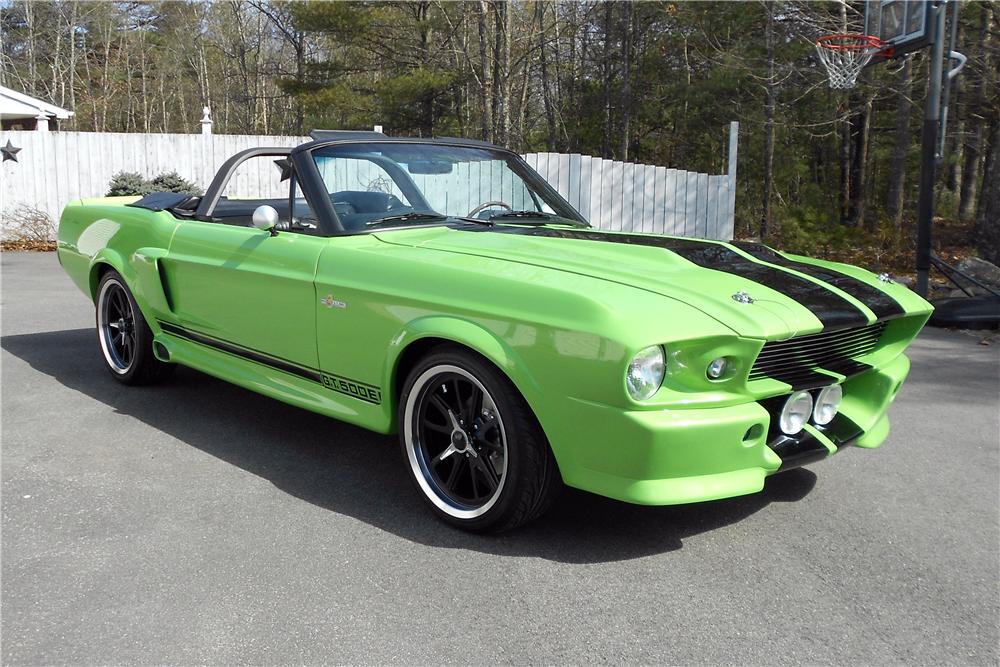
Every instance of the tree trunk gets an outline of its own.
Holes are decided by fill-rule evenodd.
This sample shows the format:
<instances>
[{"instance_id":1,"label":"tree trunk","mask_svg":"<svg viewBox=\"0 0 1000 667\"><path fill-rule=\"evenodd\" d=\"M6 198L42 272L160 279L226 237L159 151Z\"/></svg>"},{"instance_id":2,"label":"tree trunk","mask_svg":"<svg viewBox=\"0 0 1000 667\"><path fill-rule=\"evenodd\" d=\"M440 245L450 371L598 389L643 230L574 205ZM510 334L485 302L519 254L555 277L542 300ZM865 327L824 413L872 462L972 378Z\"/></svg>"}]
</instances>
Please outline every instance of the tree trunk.
<instances>
[{"instance_id":1,"label":"tree trunk","mask_svg":"<svg viewBox=\"0 0 1000 667\"><path fill-rule=\"evenodd\" d=\"M1000 117L993 115L989 146L989 150L984 167L981 194L981 211L977 221L975 233L976 244L980 257L994 264L1000 265Z\"/></svg>"},{"instance_id":2,"label":"tree trunk","mask_svg":"<svg viewBox=\"0 0 1000 667\"><path fill-rule=\"evenodd\" d=\"M886 211L898 238L901 232L905 197L905 183L908 149L911 141L910 120L912 113L912 59L906 58L901 71L896 106L894 141L889 176Z\"/></svg>"},{"instance_id":3,"label":"tree trunk","mask_svg":"<svg viewBox=\"0 0 1000 667\"><path fill-rule=\"evenodd\" d=\"M297 31L295 43L296 77L296 82L300 87L305 83L305 34L301 31ZM295 106L295 133L300 136L304 135L305 121L304 104L300 97L296 97Z\"/></svg>"},{"instance_id":4,"label":"tree trunk","mask_svg":"<svg viewBox=\"0 0 1000 667\"><path fill-rule=\"evenodd\" d=\"M604 5L603 29L604 35L602 62L601 66L603 81L603 100L604 104L602 146L602 157L611 158L611 72L611 46L613 18L613 3L609 0L605 0Z\"/></svg>"},{"instance_id":5,"label":"tree trunk","mask_svg":"<svg viewBox=\"0 0 1000 667\"><path fill-rule=\"evenodd\" d=\"M578 15L579 3L571 3L570 8L570 26L568 77L556 76L559 82L560 100L568 98L568 104L562 108L568 108L568 113L562 116L562 132L565 140L564 147L568 152L575 152L580 113L577 101L579 86L579 66L580 60L577 42L579 30ZM572 125L572 132L568 130L567 115L571 118ZM568 91L564 95L562 81L566 81ZM559 55L559 40L556 44L556 54ZM555 8L556 19L558 27L558 7Z\"/></svg>"},{"instance_id":6,"label":"tree trunk","mask_svg":"<svg viewBox=\"0 0 1000 667\"><path fill-rule=\"evenodd\" d=\"M634 2L624 2L623 6L625 15L623 19L623 62L622 87L619 106L621 115L620 157L621 161L629 161L630 128L632 101L632 77L634 42Z\"/></svg>"},{"instance_id":7,"label":"tree trunk","mask_svg":"<svg viewBox=\"0 0 1000 667\"><path fill-rule=\"evenodd\" d=\"M494 22L493 61L494 109L494 141L501 145L506 145L509 139L510 117L510 78L509 74L510 64L510 35L508 27L510 8L510 2L493 2Z\"/></svg>"},{"instance_id":8,"label":"tree trunk","mask_svg":"<svg viewBox=\"0 0 1000 667\"><path fill-rule=\"evenodd\" d=\"M76 26L78 19L78 1L74 0L71 4L71 13L68 28L69 33L68 37L70 48L69 77L69 109L75 110L76 104L77 59L76 34ZM75 115L67 121L65 129L76 129L77 125L77 118Z\"/></svg>"},{"instance_id":9,"label":"tree trunk","mask_svg":"<svg viewBox=\"0 0 1000 667\"><path fill-rule=\"evenodd\" d=\"M860 105L860 109L855 115L852 123L850 177L850 193L848 211L846 222L849 226L857 226L863 224L865 215L866 193L865 187L867 171L869 134L872 111L873 93L864 93Z\"/></svg>"},{"instance_id":10,"label":"tree trunk","mask_svg":"<svg viewBox=\"0 0 1000 667\"><path fill-rule=\"evenodd\" d=\"M762 209L759 230L759 237L763 240L769 235L772 214L771 209L772 200L775 129L774 119L776 102L774 12L774 0L768 0L766 7L767 16L765 30L765 43L768 71L768 78L765 84L765 104L764 169Z\"/></svg>"},{"instance_id":11,"label":"tree trunk","mask_svg":"<svg viewBox=\"0 0 1000 667\"><path fill-rule=\"evenodd\" d=\"M984 3L980 7L980 26L977 42L977 51L981 54L982 70L977 80L970 82L975 88L975 94L970 96L967 128L965 135L963 174L959 195L959 204L958 215L960 219L971 219L977 208L976 203L977 189L984 136L984 127L983 114L987 108L987 89L989 85L990 60L989 56L990 28L991 19L988 5Z\"/></svg>"},{"instance_id":12,"label":"tree trunk","mask_svg":"<svg viewBox=\"0 0 1000 667\"><path fill-rule=\"evenodd\" d=\"M946 160L945 181L945 186L951 193L959 193L963 164L962 157L964 129L964 118L960 111L964 108L965 92L964 77L959 76L951 81L949 106L948 127L943 127L941 131L947 133L945 137L943 155ZM960 20L956 28L956 48L962 50L962 25ZM946 55L946 72L950 65Z\"/></svg>"},{"instance_id":13,"label":"tree trunk","mask_svg":"<svg viewBox=\"0 0 1000 667\"><path fill-rule=\"evenodd\" d=\"M27 94L37 95L37 71L36 42L38 38L34 16L34 3L29 1L24 2L27 37L28 75L29 91L28 89Z\"/></svg>"},{"instance_id":14,"label":"tree trunk","mask_svg":"<svg viewBox=\"0 0 1000 667\"><path fill-rule=\"evenodd\" d=\"M839 146L839 157L840 191L839 195L840 213L840 223L844 224L848 218L848 213L851 196L850 164L851 152L851 120L849 112L850 106L846 110L842 104L838 104L837 113L843 118L839 130L840 137ZM841 32L847 32L847 5L846 0L840 0L839 5Z\"/></svg>"},{"instance_id":15,"label":"tree trunk","mask_svg":"<svg viewBox=\"0 0 1000 667\"><path fill-rule=\"evenodd\" d=\"M959 195L958 218L965 220L972 218L976 209L976 201L978 177L981 159L981 154L983 138L983 127L982 120L976 113L970 117L967 133L965 137L962 173L963 177L960 185Z\"/></svg>"},{"instance_id":16,"label":"tree trunk","mask_svg":"<svg viewBox=\"0 0 1000 667\"><path fill-rule=\"evenodd\" d=\"M546 50L546 33L544 25L544 12L546 4L542 2L536 2L536 15L539 33L539 62L543 103L547 126L546 146L550 152L554 152L556 148L557 131L554 111L551 96L551 89L548 72Z\"/></svg>"},{"instance_id":17,"label":"tree trunk","mask_svg":"<svg viewBox=\"0 0 1000 667\"><path fill-rule=\"evenodd\" d=\"M552 52L555 75L551 79L554 89L553 93L556 134L556 150L563 150L568 143L568 138L565 137L565 117L567 108L563 100L563 80L560 73L564 72L560 47L561 43L560 26L558 15L558 6L554 7L555 19L553 23L554 45ZM563 129L560 134L560 125Z\"/></svg>"},{"instance_id":18,"label":"tree trunk","mask_svg":"<svg viewBox=\"0 0 1000 667\"><path fill-rule=\"evenodd\" d=\"M432 33L428 17L430 6L428 1L417 3L416 14L419 33L418 35L421 64L424 68L431 68L431 47ZM421 136L428 137L434 136L434 91L428 90L422 97L420 101L421 114L420 129Z\"/></svg>"},{"instance_id":19,"label":"tree trunk","mask_svg":"<svg viewBox=\"0 0 1000 667\"><path fill-rule=\"evenodd\" d=\"M492 76L493 68L489 66L488 48L487 19L490 7L485 0L480 0L477 16L477 23L479 43L480 67L480 79L482 87L482 97L480 105L481 138L486 141L493 141L493 117L492 113L493 103L493 83Z\"/></svg>"}]
</instances>

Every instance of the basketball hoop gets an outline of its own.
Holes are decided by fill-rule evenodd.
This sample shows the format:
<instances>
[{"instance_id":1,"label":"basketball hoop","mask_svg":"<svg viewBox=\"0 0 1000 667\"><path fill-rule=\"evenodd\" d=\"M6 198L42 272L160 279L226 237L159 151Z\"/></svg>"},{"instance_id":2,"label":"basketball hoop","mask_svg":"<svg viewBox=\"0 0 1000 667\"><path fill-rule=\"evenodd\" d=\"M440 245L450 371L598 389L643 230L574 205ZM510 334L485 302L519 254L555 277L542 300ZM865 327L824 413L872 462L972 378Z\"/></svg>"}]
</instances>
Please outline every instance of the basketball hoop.
<instances>
[{"instance_id":1,"label":"basketball hoop","mask_svg":"<svg viewBox=\"0 0 1000 667\"><path fill-rule=\"evenodd\" d=\"M856 85L858 75L876 53L891 56L891 47L877 37L858 33L842 33L823 36L815 41L817 53L829 76L830 87L834 89L850 89Z\"/></svg>"}]
</instances>

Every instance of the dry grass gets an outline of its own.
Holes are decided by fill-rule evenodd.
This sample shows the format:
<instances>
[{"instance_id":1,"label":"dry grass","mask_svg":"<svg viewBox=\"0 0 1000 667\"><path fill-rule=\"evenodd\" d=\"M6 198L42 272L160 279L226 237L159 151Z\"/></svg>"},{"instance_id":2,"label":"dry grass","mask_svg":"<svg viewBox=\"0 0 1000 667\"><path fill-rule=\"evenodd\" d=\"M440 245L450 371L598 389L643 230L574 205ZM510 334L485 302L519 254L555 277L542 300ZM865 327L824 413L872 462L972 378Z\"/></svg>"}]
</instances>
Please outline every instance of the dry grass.
<instances>
[{"instance_id":1,"label":"dry grass","mask_svg":"<svg viewBox=\"0 0 1000 667\"><path fill-rule=\"evenodd\" d=\"M56 233L55 225L49 216L44 212L36 208L25 205L19 205L9 212L5 212L2 221L2 241L0 241L0 251L52 251L56 249L56 244L54 240Z\"/></svg>"}]
</instances>

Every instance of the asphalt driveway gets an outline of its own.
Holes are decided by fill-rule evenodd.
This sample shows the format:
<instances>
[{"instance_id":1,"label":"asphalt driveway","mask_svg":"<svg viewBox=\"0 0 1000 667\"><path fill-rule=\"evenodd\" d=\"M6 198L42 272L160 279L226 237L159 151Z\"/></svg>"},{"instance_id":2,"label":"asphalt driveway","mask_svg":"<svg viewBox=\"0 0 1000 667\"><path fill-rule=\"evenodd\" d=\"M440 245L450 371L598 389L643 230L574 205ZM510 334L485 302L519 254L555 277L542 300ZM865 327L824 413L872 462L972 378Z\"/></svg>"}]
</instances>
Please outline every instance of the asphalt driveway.
<instances>
[{"instance_id":1,"label":"asphalt driveway","mask_svg":"<svg viewBox=\"0 0 1000 667\"><path fill-rule=\"evenodd\" d=\"M104 371L96 343L91 306L59 269L54 254L2 254L2 267L2 605L2 664L241 663L887 663L998 664L1000 579L1000 338L981 346L979 335L926 330L912 348L913 371L892 412L893 433L879 451L854 450L805 469L770 478L764 493L687 507L641 508L569 491L545 518L517 532L491 538L466 535L435 522L409 487L394 440L295 409L184 368L166 385L137 389L119 387Z\"/></svg>"}]
</instances>

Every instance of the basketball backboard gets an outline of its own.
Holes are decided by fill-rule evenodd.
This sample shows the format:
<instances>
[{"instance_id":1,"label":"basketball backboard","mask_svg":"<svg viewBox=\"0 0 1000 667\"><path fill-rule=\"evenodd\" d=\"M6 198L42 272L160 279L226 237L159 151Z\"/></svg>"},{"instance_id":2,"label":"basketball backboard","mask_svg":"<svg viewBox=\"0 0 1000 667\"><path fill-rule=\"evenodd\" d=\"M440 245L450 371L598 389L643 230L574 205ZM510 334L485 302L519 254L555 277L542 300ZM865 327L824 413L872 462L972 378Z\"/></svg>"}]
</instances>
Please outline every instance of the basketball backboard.
<instances>
[{"instance_id":1,"label":"basketball backboard","mask_svg":"<svg viewBox=\"0 0 1000 667\"><path fill-rule=\"evenodd\" d=\"M933 0L867 0L866 5L864 34L878 36L889 48L885 52L876 54L869 63L881 62L891 57L898 57L923 48L931 43L934 29L933 14Z\"/></svg>"}]
</instances>

